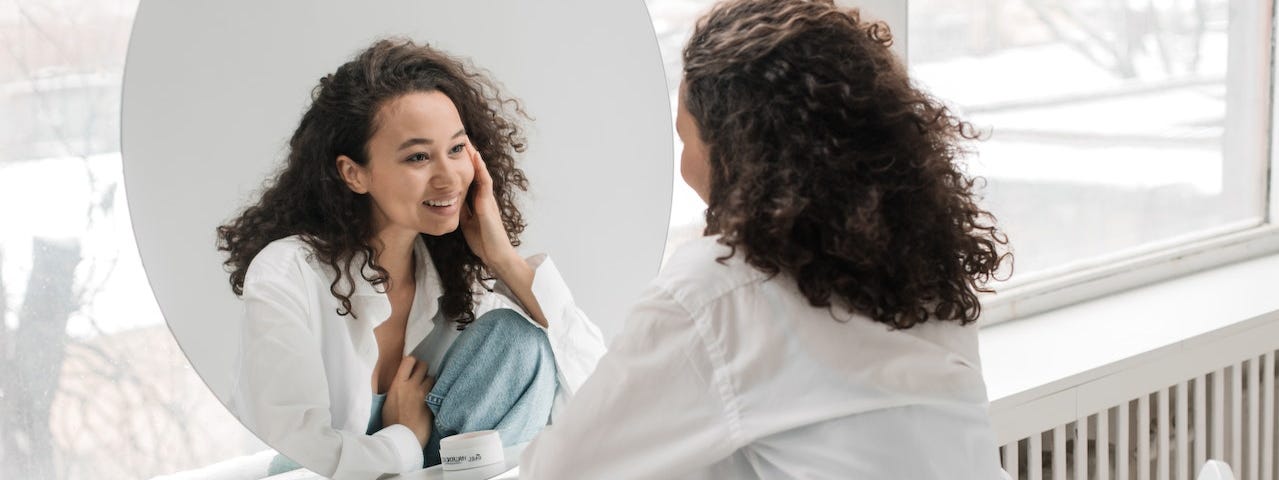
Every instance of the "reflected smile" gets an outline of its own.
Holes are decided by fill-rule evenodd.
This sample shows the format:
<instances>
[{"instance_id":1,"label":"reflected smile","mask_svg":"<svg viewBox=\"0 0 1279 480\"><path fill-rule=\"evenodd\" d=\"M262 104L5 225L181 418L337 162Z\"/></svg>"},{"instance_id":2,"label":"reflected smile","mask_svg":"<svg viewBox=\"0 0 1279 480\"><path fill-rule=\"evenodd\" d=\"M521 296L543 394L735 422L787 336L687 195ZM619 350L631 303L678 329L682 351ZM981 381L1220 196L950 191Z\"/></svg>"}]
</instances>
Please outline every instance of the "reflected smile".
<instances>
[{"instance_id":1,"label":"reflected smile","mask_svg":"<svg viewBox=\"0 0 1279 480\"><path fill-rule=\"evenodd\" d=\"M453 205L458 201L458 196L454 196L449 198L440 200L428 200L422 203L426 205L436 207L448 207Z\"/></svg>"},{"instance_id":2,"label":"reflected smile","mask_svg":"<svg viewBox=\"0 0 1279 480\"><path fill-rule=\"evenodd\" d=\"M421 204L434 214L441 215L450 216L458 212L460 205L459 201L463 195L459 193L455 193L448 196L441 197L424 201Z\"/></svg>"}]
</instances>

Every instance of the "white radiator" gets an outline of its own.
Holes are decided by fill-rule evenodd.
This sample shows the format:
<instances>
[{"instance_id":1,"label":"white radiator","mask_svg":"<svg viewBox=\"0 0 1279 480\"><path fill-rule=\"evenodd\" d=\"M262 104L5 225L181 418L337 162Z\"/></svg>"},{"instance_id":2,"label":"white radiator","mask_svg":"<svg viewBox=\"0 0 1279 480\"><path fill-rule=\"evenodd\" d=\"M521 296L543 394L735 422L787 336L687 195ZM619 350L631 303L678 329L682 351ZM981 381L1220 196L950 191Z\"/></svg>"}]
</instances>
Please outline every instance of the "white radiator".
<instances>
[{"instance_id":1,"label":"white radiator","mask_svg":"<svg viewBox=\"0 0 1279 480\"><path fill-rule=\"evenodd\" d=\"M1072 421L1037 427L1040 431L1014 439L1002 438L1001 457L1005 469L1013 479L1028 480L1190 480L1209 458L1227 462L1239 480L1277 480L1275 468L1276 448L1275 435L1276 351L1268 349L1249 355L1233 348L1243 348L1252 343L1275 344L1273 328L1258 328L1218 338L1182 352L1170 351L1151 362L1073 387L1076 401L1089 396L1087 390L1105 389L1093 397L1112 396L1126 388L1140 388L1153 377L1168 377L1170 371L1180 370L1184 375L1152 391L1143 390L1109 406L1086 411ZM1203 363L1222 356L1235 357L1231 363L1209 372L1194 371L1194 366L1214 368ZM1031 410L1010 408L1022 422L1035 418ZM1271 338L1251 337L1264 333ZM992 413L998 425L998 411Z\"/></svg>"}]
</instances>

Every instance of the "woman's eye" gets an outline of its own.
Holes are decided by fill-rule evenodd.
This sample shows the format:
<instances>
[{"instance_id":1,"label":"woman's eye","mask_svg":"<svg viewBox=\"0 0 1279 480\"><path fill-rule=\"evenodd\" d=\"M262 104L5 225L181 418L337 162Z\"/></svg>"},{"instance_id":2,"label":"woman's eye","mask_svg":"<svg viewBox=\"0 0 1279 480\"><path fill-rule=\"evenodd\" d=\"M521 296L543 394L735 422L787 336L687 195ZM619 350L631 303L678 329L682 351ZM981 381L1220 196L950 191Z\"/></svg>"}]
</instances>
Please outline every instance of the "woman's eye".
<instances>
[{"instance_id":1,"label":"woman's eye","mask_svg":"<svg viewBox=\"0 0 1279 480\"><path fill-rule=\"evenodd\" d=\"M465 148L465 144L459 144L455 146L450 150L450 154L457 154L462 152Z\"/></svg>"},{"instance_id":2,"label":"woman's eye","mask_svg":"<svg viewBox=\"0 0 1279 480\"><path fill-rule=\"evenodd\" d=\"M424 153L416 153L405 159L410 162L420 162L424 161L429 160L429 156Z\"/></svg>"}]
</instances>

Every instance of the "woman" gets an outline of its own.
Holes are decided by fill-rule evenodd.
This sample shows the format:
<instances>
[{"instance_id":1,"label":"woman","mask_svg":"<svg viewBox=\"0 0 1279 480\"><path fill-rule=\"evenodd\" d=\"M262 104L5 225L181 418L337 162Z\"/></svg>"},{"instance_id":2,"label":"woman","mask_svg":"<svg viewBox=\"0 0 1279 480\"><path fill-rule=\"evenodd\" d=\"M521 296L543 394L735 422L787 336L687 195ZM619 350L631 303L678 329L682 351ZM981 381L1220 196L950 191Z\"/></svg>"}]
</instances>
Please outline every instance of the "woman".
<instances>
[{"instance_id":1,"label":"woman","mask_svg":"<svg viewBox=\"0 0 1279 480\"><path fill-rule=\"evenodd\" d=\"M524 149L521 133L506 106L519 104L500 95L493 82L444 52L402 40L382 40L323 78L289 143L287 163L253 205L218 230L219 249L226 252L232 290L243 297L246 312L232 409L251 430L280 452L270 474L302 465L332 479L371 478L439 463L438 440L446 435L497 428L508 446L527 441L547 423L553 404L565 402L604 351L598 329L577 309L551 261L540 255L525 261L514 250L525 224L513 196L527 184L514 156Z\"/></svg>"},{"instance_id":2,"label":"woman","mask_svg":"<svg viewBox=\"0 0 1279 480\"><path fill-rule=\"evenodd\" d=\"M682 177L707 203L705 235L672 255L567 411L523 452L522 478L713 478L1000 479L977 348L978 293L1006 258L1005 239L974 199L974 185L958 164L963 142L977 137L971 127L911 83L902 64L891 52L889 31L825 0L741 0L720 4L699 21L684 51L684 68L676 125L683 142Z\"/></svg>"}]
</instances>

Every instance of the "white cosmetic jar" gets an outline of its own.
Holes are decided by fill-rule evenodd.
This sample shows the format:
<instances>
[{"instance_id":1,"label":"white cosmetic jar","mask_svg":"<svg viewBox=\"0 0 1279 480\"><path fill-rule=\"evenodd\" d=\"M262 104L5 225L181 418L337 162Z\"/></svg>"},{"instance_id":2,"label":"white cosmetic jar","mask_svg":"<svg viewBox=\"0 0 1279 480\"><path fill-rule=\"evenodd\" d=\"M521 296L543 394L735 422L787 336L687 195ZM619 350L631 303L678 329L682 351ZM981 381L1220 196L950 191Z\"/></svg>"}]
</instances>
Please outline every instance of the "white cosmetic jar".
<instances>
[{"instance_id":1,"label":"white cosmetic jar","mask_svg":"<svg viewBox=\"0 0 1279 480\"><path fill-rule=\"evenodd\" d=\"M484 431L468 432L443 438L440 442L440 450L441 464L445 479L456 480L486 479L506 471L504 451L500 434L493 429Z\"/></svg>"}]
</instances>

